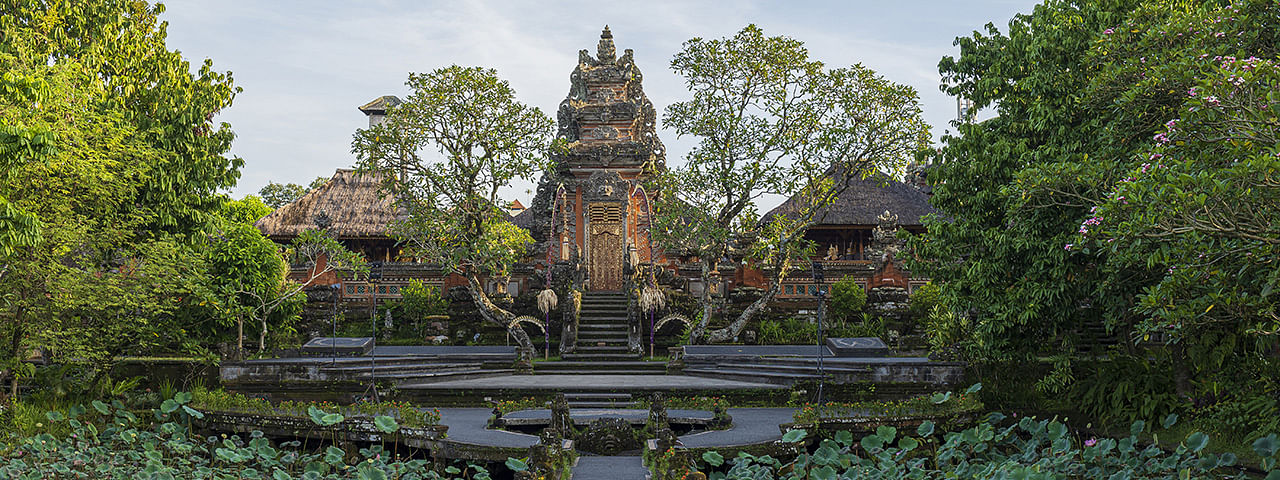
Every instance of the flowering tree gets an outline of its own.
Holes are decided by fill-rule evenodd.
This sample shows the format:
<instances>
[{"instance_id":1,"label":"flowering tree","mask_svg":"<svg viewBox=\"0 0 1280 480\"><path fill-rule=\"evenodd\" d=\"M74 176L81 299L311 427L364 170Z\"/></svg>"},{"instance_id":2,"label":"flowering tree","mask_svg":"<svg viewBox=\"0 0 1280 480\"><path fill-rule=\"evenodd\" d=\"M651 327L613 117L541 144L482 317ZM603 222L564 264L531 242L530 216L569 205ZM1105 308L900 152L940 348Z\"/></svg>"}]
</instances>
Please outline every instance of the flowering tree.
<instances>
[{"instance_id":1,"label":"flowering tree","mask_svg":"<svg viewBox=\"0 0 1280 480\"><path fill-rule=\"evenodd\" d=\"M512 264L524 256L532 239L527 232L508 222L497 192L514 178L531 176L543 159L552 131L552 121L536 108L526 106L515 100L514 90L491 69L451 66L423 74L411 74L407 83L414 91L405 103L389 111L384 123L356 133L352 148L364 170L389 172L384 188L409 215L392 226L397 236L406 242L416 256L441 265L447 271L465 278L472 298L484 319L508 329L525 351L532 351L532 345L525 330L511 323L515 315L493 303L484 291L483 278L506 277Z\"/></svg>"},{"instance_id":2,"label":"flowering tree","mask_svg":"<svg viewBox=\"0 0 1280 480\"><path fill-rule=\"evenodd\" d=\"M1090 248L1114 262L1132 262L1145 259L1164 268L1163 274L1137 297L1136 309L1141 315L1137 330L1145 339L1158 332L1171 342L1186 341L1224 328L1234 333L1271 338L1271 344L1280 333L1279 290L1280 220L1280 96L1276 93L1280 72L1275 59L1222 57L1212 58L1215 65L1202 80L1186 91L1187 98L1177 118L1167 122L1141 165L1130 172L1079 229L1081 244L1069 248L1083 250Z\"/></svg>"},{"instance_id":3,"label":"flowering tree","mask_svg":"<svg viewBox=\"0 0 1280 480\"><path fill-rule=\"evenodd\" d=\"M974 100L979 107L994 106L999 116L979 123L956 125L961 135L947 137L929 177L935 191L931 202L947 216L927 223L929 234L912 242L911 269L939 280L943 305L970 318L964 352L980 366L1013 365L1036 357L1053 356L1057 368L1037 384L1041 392L1066 393L1082 374L1105 396L1124 391L1139 398L1166 398L1159 407L1143 407L1148 414L1176 407L1179 398L1221 399L1224 391L1249 391L1276 366L1259 353L1274 347L1274 335L1265 335L1273 306L1271 271L1257 259L1266 252L1273 186L1259 155L1274 148L1268 139L1271 80L1259 72L1263 59L1248 65L1224 65L1224 60L1254 56L1275 61L1280 4L1262 1L1188 3L1156 0L1111 2L1051 1L1011 20L1007 35L994 30L958 40L962 55L939 64L951 93ZM1109 356L1113 364L1154 363L1149 376L1118 368L1111 376L1098 369L1072 369L1079 335L1091 325L1104 325L1122 341ZM1132 390L1148 377L1175 378L1176 392ZM1109 401L1109 411L1128 414L1137 408ZM1169 349L1140 343L1159 338L1169 341ZM1251 93L1225 89L1254 88ZM1098 403L1081 404L1088 411Z\"/></svg>"},{"instance_id":4,"label":"flowering tree","mask_svg":"<svg viewBox=\"0 0 1280 480\"><path fill-rule=\"evenodd\" d=\"M702 315L690 334L690 341L727 342L736 337L746 325L781 289L781 282L812 249L802 235L848 184L842 175L866 175L878 170L898 171L915 152L927 146L930 137L913 88L892 83L861 65L827 70L821 62L810 60L802 42L786 37L766 37L759 28L751 24L730 39L690 39L672 61L672 69L684 76L694 98L671 104L662 120L679 135L697 136L700 141L687 156L684 166L666 171L659 180L664 198L656 212L654 238L668 250L692 254L700 260L702 284L711 285L722 260L744 258L766 268L772 286L725 327L704 335L715 311L710 288L704 288L700 300ZM765 194L801 195L798 210L761 219L756 202Z\"/></svg>"}]
</instances>

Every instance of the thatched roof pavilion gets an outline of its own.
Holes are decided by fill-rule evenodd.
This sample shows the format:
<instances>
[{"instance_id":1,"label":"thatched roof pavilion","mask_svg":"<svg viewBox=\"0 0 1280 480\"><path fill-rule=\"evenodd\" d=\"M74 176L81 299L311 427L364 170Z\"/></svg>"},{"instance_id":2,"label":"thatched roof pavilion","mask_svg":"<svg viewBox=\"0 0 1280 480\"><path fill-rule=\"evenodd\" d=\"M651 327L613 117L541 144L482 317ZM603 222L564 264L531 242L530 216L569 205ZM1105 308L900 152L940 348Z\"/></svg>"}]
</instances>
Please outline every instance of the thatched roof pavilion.
<instances>
[{"instance_id":1,"label":"thatched roof pavilion","mask_svg":"<svg viewBox=\"0 0 1280 480\"><path fill-rule=\"evenodd\" d=\"M307 193L295 201L281 207L254 223L264 235L276 241L288 241L307 229L327 228L338 240L382 240L391 238L387 225L395 220L403 218L404 214L394 203L391 198L382 196L379 190L384 174L360 173L351 169L338 169L332 178L322 186Z\"/></svg>"},{"instance_id":2,"label":"thatched roof pavilion","mask_svg":"<svg viewBox=\"0 0 1280 480\"><path fill-rule=\"evenodd\" d=\"M922 217L938 211L928 203L929 196L918 187L894 179L885 174L878 172L868 176L854 175L846 176L847 187L833 203L818 214L818 225L871 226L878 224L878 217L887 210L898 217L898 224L910 230L915 231L922 228ZM802 199L797 194L767 213L764 218L797 211L801 206Z\"/></svg>"}]
</instances>

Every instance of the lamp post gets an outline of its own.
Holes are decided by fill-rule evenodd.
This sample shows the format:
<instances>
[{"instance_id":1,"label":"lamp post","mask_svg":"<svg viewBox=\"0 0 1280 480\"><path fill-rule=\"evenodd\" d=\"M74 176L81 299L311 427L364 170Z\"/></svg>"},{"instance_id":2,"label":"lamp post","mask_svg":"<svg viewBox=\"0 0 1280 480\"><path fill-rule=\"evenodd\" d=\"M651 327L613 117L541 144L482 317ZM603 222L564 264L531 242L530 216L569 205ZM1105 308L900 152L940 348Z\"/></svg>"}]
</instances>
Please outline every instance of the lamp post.
<instances>
[{"instance_id":1,"label":"lamp post","mask_svg":"<svg viewBox=\"0 0 1280 480\"><path fill-rule=\"evenodd\" d=\"M817 341L818 345L817 354L817 371L819 379L817 402L819 405L823 405L823 387L825 379L823 363L824 351L824 344L823 319L825 307L825 291L823 266L820 261L814 260L811 264L812 279L816 285L818 302L818 326Z\"/></svg>"},{"instance_id":2,"label":"lamp post","mask_svg":"<svg viewBox=\"0 0 1280 480\"><path fill-rule=\"evenodd\" d=\"M341 283L330 285L330 287L333 291L333 298L331 316L332 335L331 340L331 366L336 367L336 339L337 329L336 325L337 315L337 306L340 300L342 287Z\"/></svg>"},{"instance_id":3,"label":"lamp post","mask_svg":"<svg viewBox=\"0 0 1280 480\"><path fill-rule=\"evenodd\" d=\"M376 350L377 336L377 298L376 281L381 279L381 272L382 262L370 262L369 283L369 293L371 301L371 332L374 347ZM372 349L369 354L371 368L370 372L371 386L375 402L380 401L379 394L376 387L376 354Z\"/></svg>"}]
</instances>

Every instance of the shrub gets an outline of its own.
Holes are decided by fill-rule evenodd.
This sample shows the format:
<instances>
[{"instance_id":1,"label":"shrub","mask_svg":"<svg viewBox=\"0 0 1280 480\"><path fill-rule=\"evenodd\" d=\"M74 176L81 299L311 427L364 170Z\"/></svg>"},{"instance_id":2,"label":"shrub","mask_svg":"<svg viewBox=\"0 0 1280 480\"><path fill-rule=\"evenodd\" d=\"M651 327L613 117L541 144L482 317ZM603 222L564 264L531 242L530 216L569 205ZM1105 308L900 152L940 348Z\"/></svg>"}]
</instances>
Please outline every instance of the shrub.
<instances>
[{"instance_id":1,"label":"shrub","mask_svg":"<svg viewBox=\"0 0 1280 480\"><path fill-rule=\"evenodd\" d=\"M846 321L858 318L865 307L867 302L866 290L858 283L854 277L847 276L831 285L829 304L830 318L834 321Z\"/></svg>"},{"instance_id":2,"label":"shrub","mask_svg":"<svg viewBox=\"0 0 1280 480\"><path fill-rule=\"evenodd\" d=\"M1204 424L1226 438L1250 442L1262 437L1269 433L1280 431L1280 411L1277 407L1277 399L1264 396L1249 396L1241 399L1221 402L1205 409L1201 412L1205 420Z\"/></svg>"},{"instance_id":3,"label":"shrub","mask_svg":"<svg viewBox=\"0 0 1280 480\"><path fill-rule=\"evenodd\" d=\"M761 322L760 333L760 344L813 344L817 339L817 325L797 318L788 318L781 321L768 320Z\"/></svg>"},{"instance_id":4,"label":"shrub","mask_svg":"<svg viewBox=\"0 0 1280 480\"><path fill-rule=\"evenodd\" d=\"M918 288L915 292L910 295L908 306L908 311L912 319L919 322L926 318L939 303L940 288L932 282L930 282Z\"/></svg>"},{"instance_id":5,"label":"shrub","mask_svg":"<svg viewBox=\"0 0 1280 480\"><path fill-rule=\"evenodd\" d=\"M946 309L940 305L935 305L927 316L923 317L922 326L932 352L943 352L956 348L967 338L969 327L969 318Z\"/></svg>"}]
</instances>

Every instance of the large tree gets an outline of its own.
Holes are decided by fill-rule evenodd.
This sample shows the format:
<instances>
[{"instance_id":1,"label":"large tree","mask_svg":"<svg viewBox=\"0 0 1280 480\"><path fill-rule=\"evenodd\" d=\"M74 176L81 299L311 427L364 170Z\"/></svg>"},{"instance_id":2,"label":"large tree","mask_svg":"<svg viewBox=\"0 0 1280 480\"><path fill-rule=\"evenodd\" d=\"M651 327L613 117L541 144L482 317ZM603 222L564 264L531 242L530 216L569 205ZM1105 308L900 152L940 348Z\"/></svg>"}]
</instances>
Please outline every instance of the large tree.
<instances>
[{"instance_id":1,"label":"large tree","mask_svg":"<svg viewBox=\"0 0 1280 480\"><path fill-rule=\"evenodd\" d=\"M279 208L298 199L310 191L324 185L328 180L328 178L322 177L317 177L308 186L304 186L293 183L287 183L283 184L274 182L270 182L259 190L259 195L263 202L272 209Z\"/></svg>"},{"instance_id":2,"label":"large tree","mask_svg":"<svg viewBox=\"0 0 1280 480\"><path fill-rule=\"evenodd\" d=\"M163 8L138 1L14 1L3 2L0 20L0 122L0 166L0 261L0 290L5 291L1 324L6 364L15 367L31 347L47 347L61 360L107 360L126 349L143 351L181 335L182 312L208 295L200 257L192 251L192 238L203 234L210 217L223 200L215 191L234 185L241 160L226 155L232 135L227 125L214 125L212 116L230 104L235 91L228 74L215 72L208 61L194 74L181 55L165 47L165 26L156 20Z\"/></svg>"},{"instance_id":3,"label":"large tree","mask_svg":"<svg viewBox=\"0 0 1280 480\"><path fill-rule=\"evenodd\" d=\"M1094 324L1105 325L1123 341L1104 368L1085 371L1090 388L1081 407L1089 411L1125 392L1141 398L1111 411L1143 416L1172 407L1173 392L1132 390L1145 379L1124 365L1161 363L1151 375L1176 378L1176 392L1205 401L1276 368L1259 353L1274 347L1275 270L1266 260L1273 251L1275 209L1266 153L1274 151L1274 100L1261 100L1274 94L1266 65L1229 63L1255 56L1273 62L1280 39L1275 2L1180 2L1156 1L1051 1L1011 20L1007 35L988 25L988 32L957 40L962 55L940 62L949 92L995 108L998 116L980 123L957 125L960 135L947 137L929 179L934 186L933 204L947 215L928 223L929 234L912 243L919 260L911 268L940 280L944 304L972 317L967 356L980 363L1027 360L1052 354L1058 367L1038 385L1045 392L1058 392L1078 381L1071 363L1081 333ZM1170 348L1139 344L1162 338Z\"/></svg>"},{"instance_id":4,"label":"large tree","mask_svg":"<svg viewBox=\"0 0 1280 480\"><path fill-rule=\"evenodd\" d=\"M385 173L385 192L409 213L407 219L393 225L394 232L420 257L439 264L448 272L458 274L467 281L470 295L484 319L508 329L524 350L531 351L532 345L525 331L512 323L515 316L492 302L483 288L484 278L508 276L510 266L524 256L532 240L528 233L508 222L497 192L515 178L527 177L536 171L545 157L552 132L552 121L536 108L518 103L510 86L491 69L451 66L427 73L410 75L406 84L414 91L405 103L388 112L385 122L356 133L352 146L363 170Z\"/></svg>"},{"instance_id":5,"label":"large tree","mask_svg":"<svg viewBox=\"0 0 1280 480\"><path fill-rule=\"evenodd\" d=\"M655 217L655 238L669 250L692 254L700 261L702 284L710 286L723 259L745 259L764 268L770 276L771 288L724 327L706 334L705 342L722 342L734 339L752 317L781 290L781 282L812 249L802 235L848 184L843 175L869 175L878 171L897 172L929 142L928 127L921 117L917 94L911 87L892 83L860 64L831 70L810 58L802 42L786 37L767 37L760 28L750 25L731 38L706 40L698 38L687 41L672 62L672 69L684 77L693 99L671 104L662 120L680 136L690 135L699 139L681 167L667 171L658 179L664 198ZM801 196L801 209L761 219L756 202L768 194ZM690 342L701 342L716 308L709 287L700 296L701 314L690 335Z\"/></svg>"}]
</instances>

